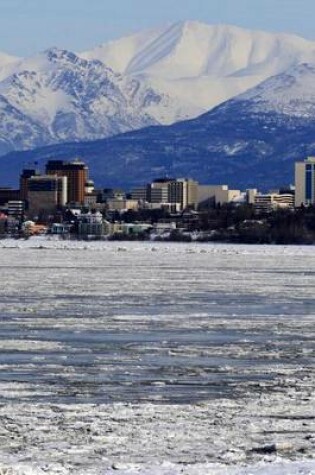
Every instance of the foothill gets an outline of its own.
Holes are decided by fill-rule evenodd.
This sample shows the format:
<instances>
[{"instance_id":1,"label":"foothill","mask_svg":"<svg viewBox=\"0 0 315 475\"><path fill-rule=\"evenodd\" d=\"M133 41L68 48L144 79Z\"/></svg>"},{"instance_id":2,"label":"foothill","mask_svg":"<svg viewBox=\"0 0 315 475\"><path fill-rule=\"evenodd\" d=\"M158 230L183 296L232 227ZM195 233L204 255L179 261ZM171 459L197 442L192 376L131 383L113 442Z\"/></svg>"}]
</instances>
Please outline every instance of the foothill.
<instances>
[{"instance_id":1,"label":"foothill","mask_svg":"<svg viewBox=\"0 0 315 475\"><path fill-rule=\"evenodd\" d=\"M261 192L257 189L235 190L224 184L201 184L191 178L162 177L127 191L109 188L96 188L89 176L88 166L78 158L68 162L57 160L48 161L43 174L35 167L23 169L20 175L19 189L0 187L0 237L27 238L34 235L56 236L62 239L160 240L185 241L214 241L256 243L288 243L311 244L315 242L315 158L310 157L295 164L295 183L276 190Z\"/></svg>"}]
</instances>

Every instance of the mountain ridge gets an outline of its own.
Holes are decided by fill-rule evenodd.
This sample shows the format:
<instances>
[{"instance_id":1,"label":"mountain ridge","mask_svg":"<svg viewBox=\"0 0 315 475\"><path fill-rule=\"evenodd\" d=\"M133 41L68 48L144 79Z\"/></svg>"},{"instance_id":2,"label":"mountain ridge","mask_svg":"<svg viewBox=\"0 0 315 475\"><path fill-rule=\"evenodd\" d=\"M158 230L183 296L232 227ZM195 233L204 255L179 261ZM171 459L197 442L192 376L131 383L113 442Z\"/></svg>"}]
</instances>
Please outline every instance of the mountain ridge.
<instances>
[{"instance_id":1,"label":"mountain ridge","mask_svg":"<svg viewBox=\"0 0 315 475\"><path fill-rule=\"evenodd\" d=\"M271 78L250 91L230 100L197 118L182 122L169 126L155 126L93 142L77 143L70 143L3 157L3 167L11 170L11 179L14 170L27 161L34 160L43 163L50 158L71 159L78 155L90 165L92 175L96 180L97 185L130 188L140 185L160 176L184 176L197 179L202 183L227 184L231 187L244 188L258 187L264 190L289 184L294 181L294 162L315 153L315 109L309 109L310 97L315 105L315 86L305 96L303 84L315 84L315 65L302 64L292 68L286 72ZM279 93L280 84L283 96L289 99L294 95L294 105L300 112L295 115L289 113L273 100L274 95ZM296 89L301 91L300 98L296 94Z\"/></svg>"},{"instance_id":2,"label":"mountain ridge","mask_svg":"<svg viewBox=\"0 0 315 475\"><path fill-rule=\"evenodd\" d=\"M62 141L95 139L150 125L160 123L154 116L154 107L162 102L166 108L170 98L158 94L147 84L136 79L124 78L96 60L88 61L78 57L74 53L63 50L52 48L29 59L20 62L15 72L0 83L0 97L11 106L12 110L16 110L36 124L40 135L34 139L35 146L53 143ZM5 122L0 127L0 137L4 141L8 135ZM25 136L25 148L29 148L29 137ZM11 118L6 107L7 122ZM18 141L18 146L23 147L23 143ZM13 141L9 136L9 143ZM5 120L4 111L2 115Z\"/></svg>"},{"instance_id":3,"label":"mountain ridge","mask_svg":"<svg viewBox=\"0 0 315 475\"><path fill-rule=\"evenodd\" d=\"M315 64L315 43L293 35L257 32L227 25L207 25L192 21L173 24L138 33L106 44L95 50L79 54L58 48L51 48L28 58L6 58L2 67L0 58L0 130L0 155L15 149L28 149L56 143L98 139L153 125L167 125L197 117L273 77L301 64ZM125 72L117 71L119 67L110 61L118 61ZM309 113L312 113L312 96L309 102ZM292 97L290 109L293 113L294 101ZM301 94L301 90L296 90L297 96Z\"/></svg>"}]
</instances>

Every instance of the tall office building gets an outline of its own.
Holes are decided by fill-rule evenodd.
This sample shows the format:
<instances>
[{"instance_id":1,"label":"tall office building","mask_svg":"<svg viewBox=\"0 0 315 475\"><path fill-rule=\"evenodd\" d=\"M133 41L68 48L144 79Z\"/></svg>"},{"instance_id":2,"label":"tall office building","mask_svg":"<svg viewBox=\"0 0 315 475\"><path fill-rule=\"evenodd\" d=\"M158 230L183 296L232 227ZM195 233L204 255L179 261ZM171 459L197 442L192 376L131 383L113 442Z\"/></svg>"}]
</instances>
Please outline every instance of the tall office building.
<instances>
[{"instance_id":1,"label":"tall office building","mask_svg":"<svg viewBox=\"0 0 315 475\"><path fill-rule=\"evenodd\" d=\"M181 178L183 179L177 179L170 182L168 187L169 199L169 203L180 203L181 209L183 210L187 208L196 208L198 201L198 182L191 179Z\"/></svg>"},{"instance_id":2,"label":"tall office building","mask_svg":"<svg viewBox=\"0 0 315 475\"><path fill-rule=\"evenodd\" d=\"M163 203L169 203L169 184L174 180L166 178L160 178L162 179L157 179L152 182L150 187L149 198L150 202L154 204Z\"/></svg>"},{"instance_id":3,"label":"tall office building","mask_svg":"<svg viewBox=\"0 0 315 475\"><path fill-rule=\"evenodd\" d=\"M295 206L298 207L304 206L315 205L315 157L310 157L302 162L296 162L295 167Z\"/></svg>"},{"instance_id":4,"label":"tall office building","mask_svg":"<svg viewBox=\"0 0 315 475\"><path fill-rule=\"evenodd\" d=\"M55 212L58 207L66 205L67 195L67 177L60 177L56 175L44 175L40 176L35 176L28 179L28 196L29 214L35 216L42 212L47 212L51 213Z\"/></svg>"},{"instance_id":5,"label":"tall office building","mask_svg":"<svg viewBox=\"0 0 315 475\"><path fill-rule=\"evenodd\" d=\"M21 174L20 177L20 199L25 202L27 203L28 197L28 181L31 177L40 175L38 171L34 169L23 169Z\"/></svg>"},{"instance_id":6,"label":"tall office building","mask_svg":"<svg viewBox=\"0 0 315 475\"><path fill-rule=\"evenodd\" d=\"M189 207L194 208L198 202L198 182L190 179L182 178L177 179L167 178L165 179L159 179L154 181L151 185L151 203L168 203L172 205L178 205L180 210L183 210Z\"/></svg>"},{"instance_id":7,"label":"tall office building","mask_svg":"<svg viewBox=\"0 0 315 475\"><path fill-rule=\"evenodd\" d=\"M47 163L46 167L46 171L47 175L56 175L60 177L66 177L68 190L67 195L67 203L73 203L84 204L85 195L85 191L86 185L88 181L88 168L85 163L79 160L75 160L71 162L64 162L60 160L52 160Z\"/></svg>"}]
</instances>

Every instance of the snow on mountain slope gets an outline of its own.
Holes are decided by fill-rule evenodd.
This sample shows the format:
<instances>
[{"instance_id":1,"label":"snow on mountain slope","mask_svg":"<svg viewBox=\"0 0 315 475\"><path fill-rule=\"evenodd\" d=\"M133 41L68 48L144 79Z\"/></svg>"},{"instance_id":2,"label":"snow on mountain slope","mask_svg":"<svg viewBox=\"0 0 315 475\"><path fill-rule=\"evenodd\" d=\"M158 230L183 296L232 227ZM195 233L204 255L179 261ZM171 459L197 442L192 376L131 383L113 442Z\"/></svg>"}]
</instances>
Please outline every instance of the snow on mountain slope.
<instances>
[{"instance_id":1,"label":"snow on mountain slope","mask_svg":"<svg viewBox=\"0 0 315 475\"><path fill-rule=\"evenodd\" d=\"M267 113L272 112L286 116L295 117L315 120L315 64L309 64L305 63L292 67L283 73L266 80L255 88L235 98L235 101L247 102L250 106L251 111L256 112Z\"/></svg>"},{"instance_id":2,"label":"snow on mountain slope","mask_svg":"<svg viewBox=\"0 0 315 475\"><path fill-rule=\"evenodd\" d=\"M156 93L146 80L124 77L114 72L98 60L87 61L68 51L53 48L31 58L14 63L12 74L0 83L0 97L10 105L12 111L17 111L32 121L38 128L45 130L43 143L51 143L63 141L90 140L116 134L169 120L174 121L177 117L169 117L170 114L184 115L182 104L177 104L170 98L165 95ZM0 141L9 140L14 147L17 141L19 149L22 145L17 139L15 127L9 132L0 128ZM25 146L30 147L38 145L37 141L31 144L29 135L25 140ZM8 108L8 120L14 121Z\"/></svg>"},{"instance_id":3,"label":"snow on mountain slope","mask_svg":"<svg viewBox=\"0 0 315 475\"><path fill-rule=\"evenodd\" d=\"M110 181L112 186L128 190L161 176L185 176L192 177L203 183L226 183L237 189L256 188L266 190L294 182L294 162L315 154L315 65L303 64L288 69L286 72L270 78L250 91L228 101L196 119L180 122L168 127L151 127L95 142L58 145L18 154L12 154L2 158L2 176L11 179L17 166L24 161L40 161L44 162L52 156L62 159L70 159L74 156L79 156L93 168L95 177L102 186Z\"/></svg>"},{"instance_id":4,"label":"snow on mountain slope","mask_svg":"<svg viewBox=\"0 0 315 475\"><path fill-rule=\"evenodd\" d=\"M0 52L0 69L10 64L15 63L19 60L19 58L8 55L5 53Z\"/></svg>"},{"instance_id":5,"label":"snow on mountain slope","mask_svg":"<svg viewBox=\"0 0 315 475\"><path fill-rule=\"evenodd\" d=\"M49 138L47 133L44 128L40 124L35 122L29 117L9 103L4 97L0 95L0 156L12 150L17 149L33 148L39 146L49 143Z\"/></svg>"},{"instance_id":6,"label":"snow on mountain slope","mask_svg":"<svg viewBox=\"0 0 315 475\"><path fill-rule=\"evenodd\" d=\"M5 121L0 127L0 152L68 141L93 140L152 125L168 125L179 121L196 117L220 104L245 92L272 77L307 63L315 65L315 43L303 39L293 35L277 34L245 30L237 27L222 25L212 26L194 22L184 22L146 31L108 43L89 52L78 54L54 48L25 59L14 58L0 53L0 111ZM312 84L302 82L299 89L292 89L291 111L294 107L294 94L302 95L303 89L312 90ZM280 101L277 93L270 103ZM272 82L263 87L272 87ZM308 102L315 101L313 95Z\"/></svg>"},{"instance_id":7,"label":"snow on mountain slope","mask_svg":"<svg viewBox=\"0 0 315 475\"><path fill-rule=\"evenodd\" d=\"M164 31L164 27L147 30L138 32L135 34L121 38L117 40L109 41L109 42L98 46L94 49L90 51L82 53L76 53L81 57L88 60L97 59L106 64L114 70L120 73L125 73L128 65L141 49L148 46L153 41L158 39Z\"/></svg>"},{"instance_id":8,"label":"snow on mountain slope","mask_svg":"<svg viewBox=\"0 0 315 475\"><path fill-rule=\"evenodd\" d=\"M98 59L123 74L135 76L144 75L153 80L156 88L183 102L187 101L196 107L196 115L201 109L205 111L255 86L267 78L302 62L315 62L315 43L293 35L277 34L248 30L226 25L211 26L197 22L185 22L173 24L167 27L148 31L108 43L93 50L80 55L88 59Z\"/></svg>"},{"instance_id":9,"label":"snow on mountain slope","mask_svg":"<svg viewBox=\"0 0 315 475\"><path fill-rule=\"evenodd\" d=\"M19 62L19 58L8 55L4 53L0 52L0 81L6 77L11 74L14 69L14 66Z\"/></svg>"}]
</instances>

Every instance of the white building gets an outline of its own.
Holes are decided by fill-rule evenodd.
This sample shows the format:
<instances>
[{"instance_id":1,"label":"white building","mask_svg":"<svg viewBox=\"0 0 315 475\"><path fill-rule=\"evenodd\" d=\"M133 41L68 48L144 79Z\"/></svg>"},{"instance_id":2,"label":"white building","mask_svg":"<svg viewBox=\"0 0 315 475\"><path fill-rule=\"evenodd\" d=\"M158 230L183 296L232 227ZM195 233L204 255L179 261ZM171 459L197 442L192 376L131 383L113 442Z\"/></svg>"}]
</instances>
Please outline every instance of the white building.
<instances>
[{"instance_id":1,"label":"white building","mask_svg":"<svg viewBox=\"0 0 315 475\"><path fill-rule=\"evenodd\" d=\"M93 213L89 212L89 213L78 215L78 231L79 235L84 236L103 236L105 233L105 225L102 214L99 212Z\"/></svg>"},{"instance_id":2,"label":"white building","mask_svg":"<svg viewBox=\"0 0 315 475\"><path fill-rule=\"evenodd\" d=\"M198 185L198 204L207 203L212 203L216 205L221 205L226 204L231 202L242 195L240 190L230 190L227 185Z\"/></svg>"}]
</instances>

